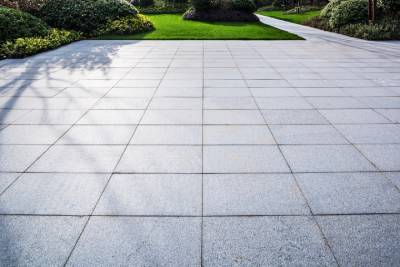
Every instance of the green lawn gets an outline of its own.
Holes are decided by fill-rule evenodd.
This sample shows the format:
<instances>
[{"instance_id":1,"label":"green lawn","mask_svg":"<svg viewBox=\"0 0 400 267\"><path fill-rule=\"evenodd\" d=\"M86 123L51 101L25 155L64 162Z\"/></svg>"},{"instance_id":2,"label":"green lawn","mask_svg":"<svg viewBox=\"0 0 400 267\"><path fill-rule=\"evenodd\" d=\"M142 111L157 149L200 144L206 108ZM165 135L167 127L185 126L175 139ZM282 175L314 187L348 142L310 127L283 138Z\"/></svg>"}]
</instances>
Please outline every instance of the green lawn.
<instances>
[{"instance_id":1,"label":"green lawn","mask_svg":"<svg viewBox=\"0 0 400 267\"><path fill-rule=\"evenodd\" d=\"M284 11L260 11L256 13L263 15L271 17L299 24L303 24L306 21L310 19L319 15L321 11L310 11L300 14L285 14Z\"/></svg>"},{"instance_id":2,"label":"green lawn","mask_svg":"<svg viewBox=\"0 0 400 267\"><path fill-rule=\"evenodd\" d=\"M156 30L146 33L130 35L107 35L99 37L98 39L106 39L111 40L115 39L124 40L136 40L140 39L147 40L183 40L187 39L192 40L273 40L301 40L302 38L290 33L259 23L251 22L253 23L231 22L204 22L183 20L181 15L177 14L164 14L160 15L147 15L155 25Z\"/></svg>"}]
</instances>

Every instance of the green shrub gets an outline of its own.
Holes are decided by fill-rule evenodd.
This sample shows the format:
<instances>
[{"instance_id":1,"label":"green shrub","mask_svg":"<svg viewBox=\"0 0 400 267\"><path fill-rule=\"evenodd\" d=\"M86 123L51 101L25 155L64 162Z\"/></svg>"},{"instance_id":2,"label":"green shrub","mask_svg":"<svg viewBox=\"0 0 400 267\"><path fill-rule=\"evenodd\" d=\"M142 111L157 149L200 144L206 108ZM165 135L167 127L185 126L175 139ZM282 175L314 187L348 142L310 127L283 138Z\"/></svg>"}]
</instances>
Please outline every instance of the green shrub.
<instances>
[{"instance_id":1,"label":"green shrub","mask_svg":"<svg viewBox=\"0 0 400 267\"><path fill-rule=\"evenodd\" d=\"M232 3L233 9L244 12L248 13L252 13L256 11L257 9L257 8L253 0L232 0Z\"/></svg>"},{"instance_id":2,"label":"green shrub","mask_svg":"<svg viewBox=\"0 0 400 267\"><path fill-rule=\"evenodd\" d=\"M8 41L4 43L0 46L0 58L12 57L13 58L18 58L27 56L58 47L62 45L70 43L77 40L81 38L80 33L63 30L52 29L47 36L43 37L35 37L19 38L14 41Z\"/></svg>"},{"instance_id":3,"label":"green shrub","mask_svg":"<svg viewBox=\"0 0 400 267\"><path fill-rule=\"evenodd\" d=\"M348 24L361 23L366 23L368 20L368 0L349 0L341 3L336 7L332 11L331 16L329 20L329 24L333 29L337 29L343 26Z\"/></svg>"},{"instance_id":4,"label":"green shrub","mask_svg":"<svg viewBox=\"0 0 400 267\"><path fill-rule=\"evenodd\" d=\"M39 13L40 15L50 26L83 32L87 34L94 34L96 30L104 26L110 21L130 15L134 15L138 13L136 9L125 0L49 0L42 8Z\"/></svg>"},{"instance_id":5,"label":"green shrub","mask_svg":"<svg viewBox=\"0 0 400 267\"><path fill-rule=\"evenodd\" d=\"M328 19L330 19L333 11L337 6L346 1L349 1L347 0L332 0L321 10L320 17Z\"/></svg>"},{"instance_id":6,"label":"green shrub","mask_svg":"<svg viewBox=\"0 0 400 267\"><path fill-rule=\"evenodd\" d=\"M132 5L139 7L147 7L154 6L154 0L133 0L129 3Z\"/></svg>"},{"instance_id":7,"label":"green shrub","mask_svg":"<svg viewBox=\"0 0 400 267\"><path fill-rule=\"evenodd\" d=\"M24 37L43 36L47 35L49 31L49 26L45 22L38 18L28 13L13 9L2 7L0 7L0 43L9 40L13 40L20 37Z\"/></svg>"},{"instance_id":8,"label":"green shrub","mask_svg":"<svg viewBox=\"0 0 400 267\"><path fill-rule=\"evenodd\" d=\"M154 30L154 27L151 21L146 17L142 15L130 15L132 16L127 16L123 18L115 20L111 22L107 25L106 30L107 33L122 34L132 34Z\"/></svg>"},{"instance_id":9,"label":"green shrub","mask_svg":"<svg viewBox=\"0 0 400 267\"><path fill-rule=\"evenodd\" d=\"M211 9L213 6L213 4L211 0L191 0L191 2L194 8L199 11L203 11Z\"/></svg>"},{"instance_id":10,"label":"green shrub","mask_svg":"<svg viewBox=\"0 0 400 267\"><path fill-rule=\"evenodd\" d=\"M344 26L340 29L340 33L352 36L358 38L366 39L371 40L385 40L400 39L400 20L384 20L374 24L352 24Z\"/></svg>"},{"instance_id":11,"label":"green shrub","mask_svg":"<svg viewBox=\"0 0 400 267\"><path fill-rule=\"evenodd\" d=\"M379 0L378 2L378 6L387 14L396 14L400 15L400 0Z\"/></svg>"}]
</instances>

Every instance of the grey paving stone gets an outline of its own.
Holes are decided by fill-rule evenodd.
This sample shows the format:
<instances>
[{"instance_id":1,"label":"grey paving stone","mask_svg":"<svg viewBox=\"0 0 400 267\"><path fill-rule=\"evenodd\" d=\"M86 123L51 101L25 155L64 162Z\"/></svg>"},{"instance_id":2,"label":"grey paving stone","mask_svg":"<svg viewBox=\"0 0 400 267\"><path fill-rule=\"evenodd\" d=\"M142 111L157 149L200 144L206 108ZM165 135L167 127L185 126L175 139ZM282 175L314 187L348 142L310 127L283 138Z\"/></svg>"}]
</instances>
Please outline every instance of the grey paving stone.
<instances>
[{"instance_id":1,"label":"grey paving stone","mask_svg":"<svg viewBox=\"0 0 400 267\"><path fill-rule=\"evenodd\" d=\"M204 175L204 214L208 215L298 215L300 214L305 215L309 214L309 210L305 201L296 185L295 181L291 175L287 174L221 174L217 175Z\"/></svg>"},{"instance_id":2,"label":"grey paving stone","mask_svg":"<svg viewBox=\"0 0 400 267\"><path fill-rule=\"evenodd\" d=\"M262 113L264 117L268 124L328 124L328 122L318 111L314 110L263 110Z\"/></svg>"},{"instance_id":3,"label":"grey paving stone","mask_svg":"<svg viewBox=\"0 0 400 267\"><path fill-rule=\"evenodd\" d=\"M288 87L268 87L262 88L264 87L256 88L250 88L250 90L254 97L294 97L299 96L299 94L296 90L296 89Z\"/></svg>"},{"instance_id":4,"label":"grey paving stone","mask_svg":"<svg viewBox=\"0 0 400 267\"><path fill-rule=\"evenodd\" d=\"M366 143L373 144L398 143L400 143L400 128L398 125L390 124L378 125L380 124L371 124L365 125L336 125L336 127L350 142L358 144Z\"/></svg>"},{"instance_id":5,"label":"grey paving stone","mask_svg":"<svg viewBox=\"0 0 400 267\"><path fill-rule=\"evenodd\" d=\"M207 125L203 127L203 136L204 144L275 144L274 138L266 125Z\"/></svg>"},{"instance_id":6,"label":"grey paving stone","mask_svg":"<svg viewBox=\"0 0 400 267\"><path fill-rule=\"evenodd\" d=\"M165 79L161 81L160 86L161 87L177 87L181 88L196 87L201 87L203 86L203 82L201 79L195 80L194 79L188 80L165 80Z\"/></svg>"},{"instance_id":7,"label":"grey paving stone","mask_svg":"<svg viewBox=\"0 0 400 267\"><path fill-rule=\"evenodd\" d=\"M247 86L245 80L237 79L232 80L234 79L229 80L225 79L217 79L213 80L204 80L204 87L207 88L215 88L219 87L224 88L247 88Z\"/></svg>"},{"instance_id":8,"label":"grey paving stone","mask_svg":"<svg viewBox=\"0 0 400 267\"><path fill-rule=\"evenodd\" d=\"M286 80L280 79L282 80L246 80L247 83L249 87L255 88L259 87L260 88L284 88L291 87L291 86Z\"/></svg>"},{"instance_id":9,"label":"grey paving stone","mask_svg":"<svg viewBox=\"0 0 400 267\"><path fill-rule=\"evenodd\" d=\"M284 159L277 146L244 146L205 146L203 150L204 170L205 173L249 173L266 172L264 173L273 172L288 172L289 170Z\"/></svg>"},{"instance_id":10,"label":"grey paving stone","mask_svg":"<svg viewBox=\"0 0 400 267\"><path fill-rule=\"evenodd\" d=\"M73 84L73 86L78 87L84 88L101 87L106 87L110 88L115 85L118 81L119 80L113 79L90 79L82 79Z\"/></svg>"},{"instance_id":11,"label":"grey paving stone","mask_svg":"<svg viewBox=\"0 0 400 267\"><path fill-rule=\"evenodd\" d=\"M365 97L359 98L360 100L361 101L365 103L372 108L390 108L388 109L400 108L400 99L397 95L397 97Z\"/></svg>"},{"instance_id":12,"label":"grey paving stone","mask_svg":"<svg viewBox=\"0 0 400 267\"><path fill-rule=\"evenodd\" d=\"M77 124L114 124L112 125L121 124L138 124L143 114L144 110L90 110L79 120Z\"/></svg>"},{"instance_id":13,"label":"grey paving stone","mask_svg":"<svg viewBox=\"0 0 400 267\"><path fill-rule=\"evenodd\" d=\"M183 144L189 145L192 144L202 145L202 126L176 125L140 125L137 129L130 143L133 144Z\"/></svg>"},{"instance_id":14,"label":"grey paving stone","mask_svg":"<svg viewBox=\"0 0 400 267\"><path fill-rule=\"evenodd\" d=\"M112 172L123 151L124 146L111 145L107 146L91 145L77 145L73 146L63 145L57 145L50 148L34 165L30 167L29 171L38 172Z\"/></svg>"},{"instance_id":15,"label":"grey paving stone","mask_svg":"<svg viewBox=\"0 0 400 267\"><path fill-rule=\"evenodd\" d=\"M168 266L199 266L201 257L201 223L200 218L156 218L102 217L92 217L85 231L81 237L67 265L72 266L113 265L138 266L144 265L157 266L161 265Z\"/></svg>"},{"instance_id":16,"label":"grey paving stone","mask_svg":"<svg viewBox=\"0 0 400 267\"><path fill-rule=\"evenodd\" d=\"M0 145L0 172L22 172L28 167L46 150L48 146L44 145Z\"/></svg>"},{"instance_id":17,"label":"grey paving stone","mask_svg":"<svg viewBox=\"0 0 400 267\"><path fill-rule=\"evenodd\" d=\"M204 124L265 124L264 120L259 111L257 110L204 110Z\"/></svg>"},{"instance_id":18,"label":"grey paving stone","mask_svg":"<svg viewBox=\"0 0 400 267\"><path fill-rule=\"evenodd\" d=\"M378 112L390 120L395 123L400 123L400 109L377 109L376 111Z\"/></svg>"},{"instance_id":19,"label":"grey paving stone","mask_svg":"<svg viewBox=\"0 0 400 267\"><path fill-rule=\"evenodd\" d=\"M14 122L14 124L65 124L70 125L75 123L85 112L85 110L33 110L31 111Z\"/></svg>"},{"instance_id":20,"label":"grey paving stone","mask_svg":"<svg viewBox=\"0 0 400 267\"><path fill-rule=\"evenodd\" d=\"M105 97L108 98L151 98L154 94L156 91L156 87L147 87L141 88L143 87L139 87L135 88L113 88L107 93Z\"/></svg>"},{"instance_id":21,"label":"grey paving stone","mask_svg":"<svg viewBox=\"0 0 400 267\"><path fill-rule=\"evenodd\" d=\"M127 148L117 168L116 172L143 173L200 173L202 169L201 152L201 146L144 146L134 145Z\"/></svg>"},{"instance_id":22,"label":"grey paving stone","mask_svg":"<svg viewBox=\"0 0 400 267\"><path fill-rule=\"evenodd\" d=\"M203 88L201 87L159 87L154 96L157 97L202 97L203 92Z\"/></svg>"},{"instance_id":23,"label":"grey paving stone","mask_svg":"<svg viewBox=\"0 0 400 267\"><path fill-rule=\"evenodd\" d=\"M396 266L400 260L400 254L398 253L400 249L400 215L355 215L353 216L330 216L316 217L337 259L340 266Z\"/></svg>"},{"instance_id":24,"label":"grey paving stone","mask_svg":"<svg viewBox=\"0 0 400 267\"><path fill-rule=\"evenodd\" d=\"M376 173L312 173L307 174L296 174L297 179L302 190L314 214L344 214L367 213L395 213L400 211L400 193L382 174Z\"/></svg>"},{"instance_id":25,"label":"grey paving stone","mask_svg":"<svg viewBox=\"0 0 400 267\"><path fill-rule=\"evenodd\" d=\"M383 174L386 176L395 186L400 189L400 172L388 172Z\"/></svg>"},{"instance_id":26,"label":"grey paving stone","mask_svg":"<svg viewBox=\"0 0 400 267\"><path fill-rule=\"evenodd\" d=\"M106 184L109 174L77 174L43 173L24 173L0 198L0 213L5 214L33 214L66 215L89 215L92 211Z\"/></svg>"},{"instance_id":27,"label":"grey paving stone","mask_svg":"<svg viewBox=\"0 0 400 267\"><path fill-rule=\"evenodd\" d=\"M183 124L181 125L188 124L202 124L202 110L147 110L145 113L141 122L141 124Z\"/></svg>"},{"instance_id":28,"label":"grey paving stone","mask_svg":"<svg viewBox=\"0 0 400 267\"><path fill-rule=\"evenodd\" d=\"M375 166L379 169L383 171L396 171L400 170L400 145L396 144L384 144L380 145L357 145L357 147Z\"/></svg>"},{"instance_id":29,"label":"grey paving stone","mask_svg":"<svg viewBox=\"0 0 400 267\"><path fill-rule=\"evenodd\" d=\"M55 97L72 98L80 98L78 97L87 98L96 98L101 97L106 94L109 90L110 89L106 87L100 88L102 87L96 88L87 88L71 87L63 90L59 93L55 95Z\"/></svg>"},{"instance_id":30,"label":"grey paving stone","mask_svg":"<svg viewBox=\"0 0 400 267\"><path fill-rule=\"evenodd\" d=\"M307 96L310 97L316 96L325 97L345 96L350 95L346 93L343 88L317 88L309 87L305 87L303 88L296 88L296 89L300 94L301 95L307 97Z\"/></svg>"},{"instance_id":31,"label":"grey paving stone","mask_svg":"<svg viewBox=\"0 0 400 267\"><path fill-rule=\"evenodd\" d=\"M204 239L203 252L204 266L287 266L291 265L306 266L336 266L335 261L329 249L325 244L317 227L310 217L297 216L293 217L247 217L237 218L233 217L217 218L204 218L203 229Z\"/></svg>"},{"instance_id":32,"label":"grey paving stone","mask_svg":"<svg viewBox=\"0 0 400 267\"><path fill-rule=\"evenodd\" d=\"M113 125L74 125L56 144L100 144L128 144L129 141L136 127L137 126Z\"/></svg>"},{"instance_id":33,"label":"grey paving stone","mask_svg":"<svg viewBox=\"0 0 400 267\"><path fill-rule=\"evenodd\" d=\"M121 87L134 88L139 88L150 87L154 88L158 86L160 84L160 80L152 79L136 79L134 80L120 80L115 86L115 88Z\"/></svg>"},{"instance_id":34,"label":"grey paving stone","mask_svg":"<svg viewBox=\"0 0 400 267\"><path fill-rule=\"evenodd\" d=\"M306 100L316 108L319 109L354 109L367 108L369 107L365 104L352 97L307 97Z\"/></svg>"},{"instance_id":35,"label":"grey paving stone","mask_svg":"<svg viewBox=\"0 0 400 267\"><path fill-rule=\"evenodd\" d=\"M333 127L329 125L271 125L270 127L273 134L278 144L346 144L348 143L344 137Z\"/></svg>"},{"instance_id":36,"label":"grey paving stone","mask_svg":"<svg viewBox=\"0 0 400 267\"><path fill-rule=\"evenodd\" d=\"M373 165L370 164L367 159L351 145L282 145L281 149L293 172L334 172L357 171L372 171L376 170Z\"/></svg>"},{"instance_id":37,"label":"grey paving stone","mask_svg":"<svg viewBox=\"0 0 400 267\"><path fill-rule=\"evenodd\" d=\"M204 109L232 109L236 110L241 109L258 109L258 108L252 97L207 97L203 99Z\"/></svg>"},{"instance_id":38,"label":"grey paving stone","mask_svg":"<svg viewBox=\"0 0 400 267\"><path fill-rule=\"evenodd\" d=\"M150 98L101 98L93 108L94 109L103 109L107 110L114 109L118 110L131 109L145 109L147 106L150 100Z\"/></svg>"},{"instance_id":39,"label":"grey paving stone","mask_svg":"<svg viewBox=\"0 0 400 267\"><path fill-rule=\"evenodd\" d=\"M95 214L120 215L194 215L201 215L202 203L202 179L201 175L183 174L142 174L140 175L114 175L95 210Z\"/></svg>"},{"instance_id":40,"label":"grey paving stone","mask_svg":"<svg viewBox=\"0 0 400 267\"><path fill-rule=\"evenodd\" d=\"M86 217L70 217L64 216L60 217L22 216L0 216L0 265L5 266L62 266L66 261L84 225Z\"/></svg>"},{"instance_id":41,"label":"grey paving stone","mask_svg":"<svg viewBox=\"0 0 400 267\"><path fill-rule=\"evenodd\" d=\"M320 110L320 113L328 119L331 123L336 124L353 124L374 123L388 123L389 121L385 118L376 112L370 109L338 109L336 110Z\"/></svg>"},{"instance_id":42,"label":"grey paving stone","mask_svg":"<svg viewBox=\"0 0 400 267\"><path fill-rule=\"evenodd\" d=\"M69 126L67 125L11 125L0 132L0 144L52 144L68 130Z\"/></svg>"},{"instance_id":43,"label":"grey paving stone","mask_svg":"<svg viewBox=\"0 0 400 267\"><path fill-rule=\"evenodd\" d=\"M215 87L210 88L205 88L204 91L204 96L207 97L251 97L251 94L248 88L244 87L237 87L239 88L233 87Z\"/></svg>"},{"instance_id":44,"label":"grey paving stone","mask_svg":"<svg viewBox=\"0 0 400 267\"><path fill-rule=\"evenodd\" d=\"M26 114L29 111L23 110L18 110L4 109L0 109L0 124L7 124L12 123ZM12 108L10 103L6 102L8 104L4 104L5 107Z\"/></svg>"},{"instance_id":45,"label":"grey paving stone","mask_svg":"<svg viewBox=\"0 0 400 267\"><path fill-rule=\"evenodd\" d=\"M242 76L240 72L237 68L205 68L204 71L204 79L211 79L209 80L216 79L242 79Z\"/></svg>"},{"instance_id":46,"label":"grey paving stone","mask_svg":"<svg viewBox=\"0 0 400 267\"><path fill-rule=\"evenodd\" d=\"M177 98L179 97L173 98L162 97L160 98L153 98L149 106L149 109L201 109L202 107L202 99L200 98Z\"/></svg>"},{"instance_id":47,"label":"grey paving stone","mask_svg":"<svg viewBox=\"0 0 400 267\"><path fill-rule=\"evenodd\" d=\"M21 174L18 173L0 173L0 192L2 192Z\"/></svg>"},{"instance_id":48,"label":"grey paving stone","mask_svg":"<svg viewBox=\"0 0 400 267\"><path fill-rule=\"evenodd\" d=\"M273 97L269 98L256 98L256 101L260 109L313 109L313 108L304 98L300 97Z\"/></svg>"}]
</instances>

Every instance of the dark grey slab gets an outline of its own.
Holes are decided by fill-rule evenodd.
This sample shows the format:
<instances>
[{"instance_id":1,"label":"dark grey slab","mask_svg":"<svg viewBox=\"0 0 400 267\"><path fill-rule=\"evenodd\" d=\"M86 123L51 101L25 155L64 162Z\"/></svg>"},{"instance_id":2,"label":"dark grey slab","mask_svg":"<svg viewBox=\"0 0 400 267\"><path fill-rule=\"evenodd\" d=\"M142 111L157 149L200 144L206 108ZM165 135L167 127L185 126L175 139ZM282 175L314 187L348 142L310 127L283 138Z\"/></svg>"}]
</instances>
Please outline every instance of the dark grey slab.
<instances>
[{"instance_id":1,"label":"dark grey slab","mask_svg":"<svg viewBox=\"0 0 400 267\"><path fill-rule=\"evenodd\" d=\"M400 215L356 215L352 216L332 216L316 217L341 267L342 266L397 266L400 261Z\"/></svg>"},{"instance_id":2,"label":"dark grey slab","mask_svg":"<svg viewBox=\"0 0 400 267\"><path fill-rule=\"evenodd\" d=\"M100 265L107 266L111 265L126 266L200 266L200 242L201 236L200 225L201 221L200 218L140 218L118 217L93 217L89 222L68 263L67 266L87 266Z\"/></svg>"},{"instance_id":3,"label":"dark grey slab","mask_svg":"<svg viewBox=\"0 0 400 267\"><path fill-rule=\"evenodd\" d=\"M246 217L204 218L203 228L203 262L204 266L288 266L292 265L301 266L337 266L333 257L329 249L325 243L314 221L309 217Z\"/></svg>"},{"instance_id":4,"label":"dark grey slab","mask_svg":"<svg viewBox=\"0 0 400 267\"><path fill-rule=\"evenodd\" d=\"M66 261L86 221L86 217L68 217L66 216L60 217L20 216L0 216L0 266L62 266Z\"/></svg>"}]
</instances>

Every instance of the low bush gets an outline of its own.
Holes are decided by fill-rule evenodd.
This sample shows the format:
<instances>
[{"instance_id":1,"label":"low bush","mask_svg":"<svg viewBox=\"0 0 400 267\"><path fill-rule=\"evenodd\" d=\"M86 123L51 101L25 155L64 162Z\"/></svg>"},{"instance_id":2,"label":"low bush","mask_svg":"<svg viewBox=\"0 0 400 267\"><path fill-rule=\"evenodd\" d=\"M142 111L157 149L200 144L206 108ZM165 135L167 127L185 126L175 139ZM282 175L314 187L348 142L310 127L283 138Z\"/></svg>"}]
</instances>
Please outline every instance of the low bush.
<instances>
[{"instance_id":1,"label":"low bush","mask_svg":"<svg viewBox=\"0 0 400 267\"><path fill-rule=\"evenodd\" d=\"M333 11L335 8L343 2L348 1L349 0L330 0L326 6L321 10L320 17L327 19L330 19Z\"/></svg>"},{"instance_id":2,"label":"low bush","mask_svg":"<svg viewBox=\"0 0 400 267\"><path fill-rule=\"evenodd\" d=\"M52 29L47 36L43 37L34 37L18 38L13 41L8 41L0 45L0 58L19 58L35 54L44 51L56 48L63 45L70 43L77 40L81 38L80 33L63 30Z\"/></svg>"},{"instance_id":3,"label":"low bush","mask_svg":"<svg viewBox=\"0 0 400 267\"><path fill-rule=\"evenodd\" d=\"M345 25L359 23L366 23L368 20L368 0L349 0L341 3L332 10L329 20L330 27L334 29L338 29Z\"/></svg>"},{"instance_id":4,"label":"low bush","mask_svg":"<svg viewBox=\"0 0 400 267\"><path fill-rule=\"evenodd\" d=\"M132 0L130 3L130 4L135 6L136 7L147 7L154 6L154 0Z\"/></svg>"},{"instance_id":5,"label":"low bush","mask_svg":"<svg viewBox=\"0 0 400 267\"><path fill-rule=\"evenodd\" d=\"M183 18L189 20L207 21L214 22L212 21L229 22L256 22L260 20L255 14L240 11L231 9L219 9L204 11L199 11L193 8L192 8L184 13Z\"/></svg>"},{"instance_id":6,"label":"low bush","mask_svg":"<svg viewBox=\"0 0 400 267\"><path fill-rule=\"evenodd\" d=\"M184 6L178 6L174 7L166 6L150 7L144 8L139 8L140 13L145 14L181 14L185 12L188 8L187 5L182 5Z\"/></svg>"},{"instance_id":7,"label":"low bush","mask_svg":"<svg viewBox=\"0 0 400 267\"><path fill-rule=\"evenodd\" d=\"M205 11L210 9L213 8L213 4L212 0L191 0L191 2L193 6L196 11Z\"/></svg>"},{"instance_id":8,"label":"low bush","mask_svg":"<svg viewBox=\"0 0 400 267\"><path fill-rule=\"evenodd\" d=\"M352 24L344 26L340 29L340 33L359 38L370 40L387 40L400 39L400 20L384 20L377 23L371 24Z\"/></svg>"},{"instance_id":9,"label":"low bush","mask_svg":"<svg viewBox=\"0 0 400 267\"><path fill-rule=\"evenodd\" d=\"M45 22L38 18L28 13L13 9L4 7L0 7L0 43L10 40L13 40L20 37L25 37L44 36L48 34L50 28Z\"/></svg>"},{"instance_id":10,"label":"low bush","mask_svg":"<svg viewBox=\"0 0 400 267\"><path fill-rule=\"evenodd\" d=\"M105 33L122 34L132 34L154 30L154 27L151 21L146 17L142 15L130 15L132 16L127 16L123 18L115 20L111 22L106 26Z\"/></svg>"},{"instance_id":11,"label":"low bush","mask_svg":"<svg viewBox=\"0 0 400 267\"><path fill-rule=\"evenodd\" d=\"M52 27L60 28L78 31L88 34L93 34L100 28L104 27L108 22L123 17L130 15L134 15L138 13L134 6L130 5L127 1L123 0L49 0L42 8L39 13L42 18Z\"/></svg>"},{"instance_id":12,"label":"low bush","mask_svg":"<svg viewBox=\"0 0 400 267\"><path fill-rule=\"evenodd\" d=\"M383 11L385 13L389 15L393 15L397 17L400 16L400 0L379 0L378 3L379 9L380 7Z\"/></svg>"},{"instance_id":13,"label":"low bush","mask_svg":"<svg viewBox=\"0 0 400 267\"><path fill-rule=\"evenodd\" d=\"M248 13L252 13L256 11L257 9L257 8L253 0L232 0L232 6L234 10L242 11Z\"/></svg>"}]
</instances>

